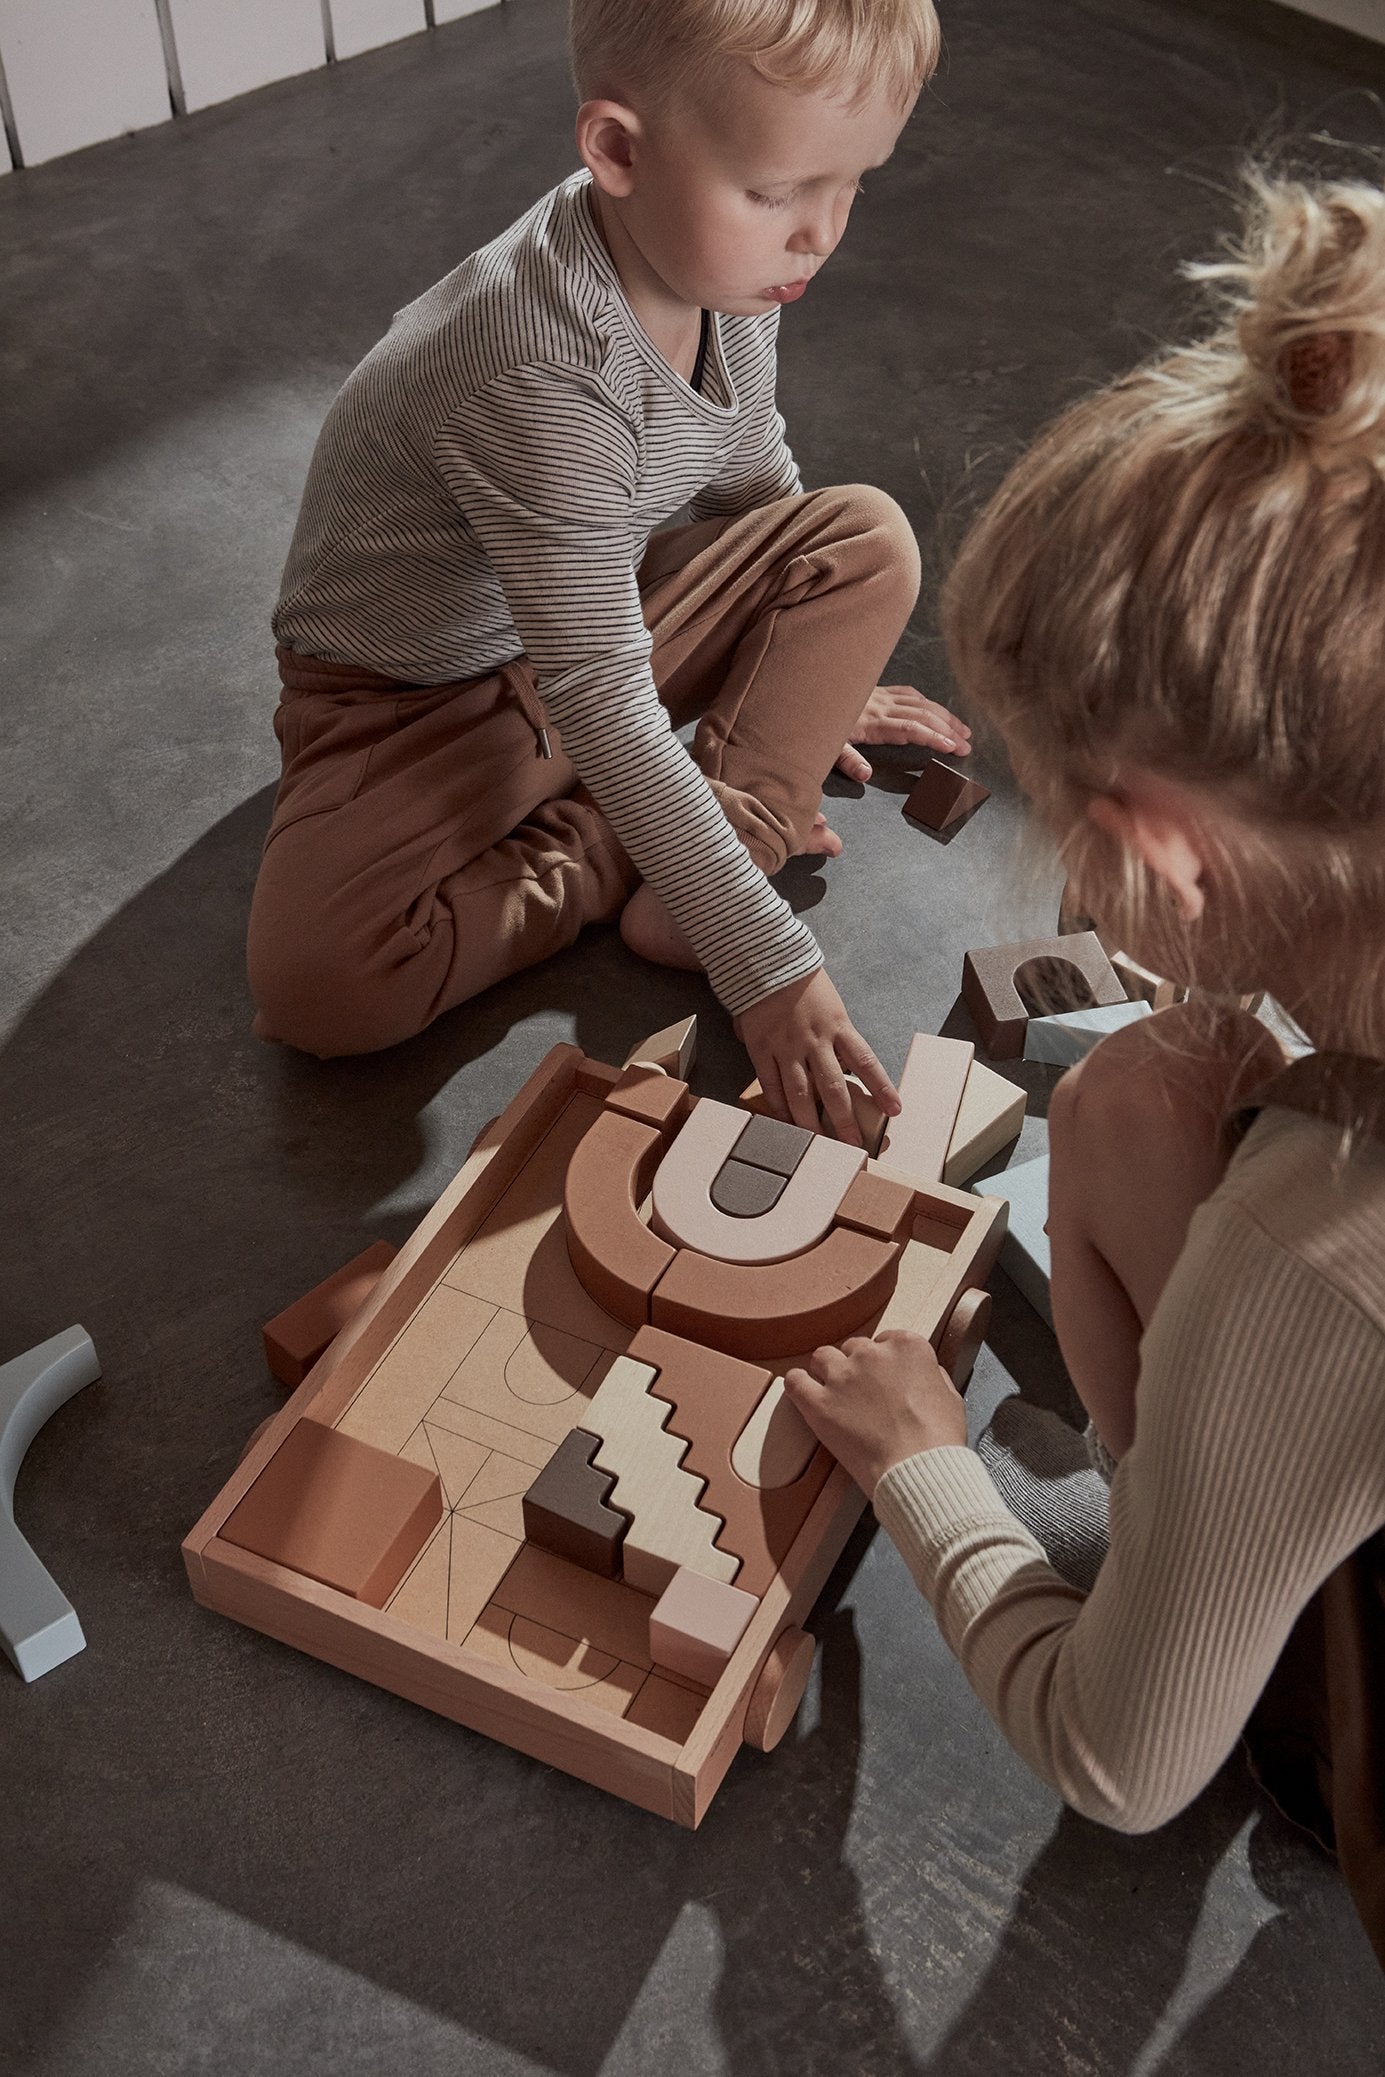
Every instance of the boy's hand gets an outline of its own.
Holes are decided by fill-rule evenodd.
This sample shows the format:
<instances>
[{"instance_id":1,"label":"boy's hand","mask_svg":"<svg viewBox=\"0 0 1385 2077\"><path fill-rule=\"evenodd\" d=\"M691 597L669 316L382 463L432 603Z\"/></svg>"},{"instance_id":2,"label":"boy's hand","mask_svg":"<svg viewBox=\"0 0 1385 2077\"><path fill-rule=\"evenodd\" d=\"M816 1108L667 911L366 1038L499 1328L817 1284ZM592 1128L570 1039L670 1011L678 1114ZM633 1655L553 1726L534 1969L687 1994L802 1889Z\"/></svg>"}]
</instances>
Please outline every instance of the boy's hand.
<instances>
[{"instance_id":1,"label":"boy's hand","mask_svg":"<svg viewBox=\"0 0 1385 2077\"><path fill-rule=\"evenodd\" d=\"M850 780L863 784L872 777L872 767L853 745L860 743L916 745L963 757L971 752L971 732L968 726L944 707L906 686L877 686L835 765Z\"/></svg>"},{"instance_id":2,"label":"boy's hand","mask_svg":"<svg viewBox=\"0 0 1385 2077\"><path fill-rule=\"evenodd\" d=\"M754 1064L766 1098L775 1114L809 1129L817 1129L821 1108L838 1139L852 1146L861 1146L844 1071L855 1073L887 1116L898 1116L901 1107L898 1094L872 1050L850 1022L840 996L824 970L820 969L761 1000L735 1020L735 1027Z\"/></svg>"},{"instance_id":3,"label":"boy's hand","mask_svg":"<svg viewBox=\"0 0 1385 2077\"><path fill-rule=\"evenodd\" d=\"M785 1394L832 1455L840 1462L869 1499L887 1470L924 1449L967 1443L964 1405L925 1337L893 1329L872 1340L852 1338L841 1349L831 1346L817 1348L805 1366L785 1373Z\"/></svg>"}]
</instances>

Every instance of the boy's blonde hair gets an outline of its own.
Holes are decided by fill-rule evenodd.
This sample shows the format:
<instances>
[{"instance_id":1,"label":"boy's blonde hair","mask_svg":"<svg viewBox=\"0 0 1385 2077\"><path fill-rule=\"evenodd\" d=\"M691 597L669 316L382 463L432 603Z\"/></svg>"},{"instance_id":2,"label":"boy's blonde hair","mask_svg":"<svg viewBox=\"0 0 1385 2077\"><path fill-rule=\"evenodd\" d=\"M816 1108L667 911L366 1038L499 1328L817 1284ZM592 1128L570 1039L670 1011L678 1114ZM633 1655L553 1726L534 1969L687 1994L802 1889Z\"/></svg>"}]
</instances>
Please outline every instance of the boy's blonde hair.
<instances>
[{"instance_id":1,"label":"boy's blonde hair","mask_svg":"<svg viewBox=\"0 0 1385 2077\"><path fill-rule=\"evenodd\" d=\"M910 101L937 66L941 35L932 0L570 0L570 35L574 76L582 98L624 98L641 93L658 101L676 91L694 93L705 88L728 63L743 59L769 81L801 92L840 86L853 97L882 87L902 105Z\"/></svg>"},{"instance_id":2,"label":"boy's blonde hair","mask_svg":"<svg viewBox=\"0 0 1385 2077\"><path fill-rule=\"evenodd\" d=\"M1080 902L1142 958L1185 981L1292 992L1293 975L1338 966L1338 1001L1316 1003L1361 1050L1385 1053L1385 193L1365 182L1310 185L1252 175L1244 235L1222 261L1190 270L1218 293L1222 323L1205 343L1166 355L1070 410L1040 437L972 528L944 590L944 628L960 686L1000 727L1020 779L1059 841ZM1088 805L1136 769L1179 782L1202 804L1221 925L1182 925L1155 884L1090 821Z\"/></svg>"}]
</instances>

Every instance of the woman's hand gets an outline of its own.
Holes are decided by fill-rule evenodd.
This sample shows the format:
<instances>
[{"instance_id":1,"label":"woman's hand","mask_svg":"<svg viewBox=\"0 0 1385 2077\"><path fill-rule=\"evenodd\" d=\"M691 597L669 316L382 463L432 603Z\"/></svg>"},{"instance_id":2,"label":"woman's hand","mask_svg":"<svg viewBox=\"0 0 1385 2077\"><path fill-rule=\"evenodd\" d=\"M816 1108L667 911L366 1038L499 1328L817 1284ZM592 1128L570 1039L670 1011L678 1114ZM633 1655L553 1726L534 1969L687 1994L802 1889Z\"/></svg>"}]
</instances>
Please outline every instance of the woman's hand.
<instances>
[{"instance_id":1,"label":"woman's hand","mask_svg":"<svg viewBox=\"0 0 1385 2077\"><path fill-rule=\"evenodd\" d=\"M851 1023L838 992L823 969L819 969L764 998L734 1021L736 1030L751 1057L767 1101L774 1114L815 1131L822 1109L837 1139L855 1147L862 1144L844 1074L849 1071L861 1080L880 1109L890 1118L900 1114L900 1097L871 1048Z\"/></svg>"},{"instance_id":2,"label":"woman's hand","mask_svg":"<svg viewBox=\"0 0 1385 2077\"><path fill-rule=\"evenodd\" d=\"M908 686L880 686L873 692L835 766L853 782L864 783L871 778L873 768L854 746L858 743L913 745L960 756L971 753L971 732L968 726L947 709Z\"/></svg>"},{"instance_id":3,"label":"woman's hand","mask_svg":"<svg viewBox=\"0 0 1385 2077\"><path fill-rule=\"evenodd\" d=\"M785 1373L785 1393L819 1439L870 1499L886 1470L923 1450L948 1445L966 1445L967 1435L964 1405L926 1338L892 1329L872 1339L854 1338L841 1347L817 1348L804 1367Z\"/></svg>"}]
</instances>

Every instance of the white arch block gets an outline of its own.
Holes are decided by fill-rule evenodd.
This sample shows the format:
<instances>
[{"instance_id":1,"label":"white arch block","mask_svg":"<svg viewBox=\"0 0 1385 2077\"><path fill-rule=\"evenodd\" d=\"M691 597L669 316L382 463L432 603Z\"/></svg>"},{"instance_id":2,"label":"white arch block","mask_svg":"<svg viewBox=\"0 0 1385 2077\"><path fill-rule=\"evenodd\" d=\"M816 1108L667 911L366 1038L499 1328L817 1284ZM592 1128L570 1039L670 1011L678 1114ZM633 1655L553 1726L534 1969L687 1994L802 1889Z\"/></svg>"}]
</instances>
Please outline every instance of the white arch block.
<instances>
[{"instance_id":1,"label":"white arch block","mask_svg":"<svg viewBox=\"0 0 1385 2077\"><path fill-rule=\"evenodd\" d=\"M39 1429L63 1403L101 1374L91 1340L80 1327L73 1327L0 1367L0 1643L24 1680L33 1681L84 1648L85 1639L75 1612L16 1525L13 1513L14 1486L24 1457Z\"/></svg>"},{"instance_id":2,"label":"white arch block","mask_svg":"<svg viewBox=\"0 0 1385 2077\"><path fill-rule=\"evenodd\" d=\"M731 1153L749 1121L743 1109L701 1098L665 1155L653 1179L651 1225L663 1238L701 1254L729 1262L759 1264L787 1259L816 1244L829 1230L848 1187L865 1163L864 1151L815 1134L774 1207L758 1217L739 1218L720 1211L711 1201L710 1188L721 1166Z\"/></svg>"}]
</instances>

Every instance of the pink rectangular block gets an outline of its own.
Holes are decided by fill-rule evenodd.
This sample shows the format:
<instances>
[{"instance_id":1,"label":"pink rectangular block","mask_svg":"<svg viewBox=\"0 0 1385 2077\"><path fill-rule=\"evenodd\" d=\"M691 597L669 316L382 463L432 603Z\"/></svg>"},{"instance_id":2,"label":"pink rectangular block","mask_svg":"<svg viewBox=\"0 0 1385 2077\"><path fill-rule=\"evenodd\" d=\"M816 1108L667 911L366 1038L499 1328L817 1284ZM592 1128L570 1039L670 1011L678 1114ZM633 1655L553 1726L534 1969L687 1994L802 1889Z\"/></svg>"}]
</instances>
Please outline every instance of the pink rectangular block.
<instances>
[{"instance_id":1,"label":"pink rectangular block","mask_svg":"<svg viewBox=\"0 0 1385 2077\"><path fill-rule=\"evenodd\" d=\"M758 1597L681 1566L674 1574L650 1615L650 1654L656 1664L713 1687L759 1605Z\"/></svg>"}]
</instances>

